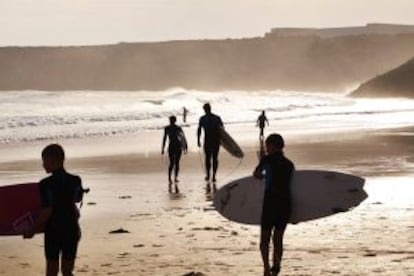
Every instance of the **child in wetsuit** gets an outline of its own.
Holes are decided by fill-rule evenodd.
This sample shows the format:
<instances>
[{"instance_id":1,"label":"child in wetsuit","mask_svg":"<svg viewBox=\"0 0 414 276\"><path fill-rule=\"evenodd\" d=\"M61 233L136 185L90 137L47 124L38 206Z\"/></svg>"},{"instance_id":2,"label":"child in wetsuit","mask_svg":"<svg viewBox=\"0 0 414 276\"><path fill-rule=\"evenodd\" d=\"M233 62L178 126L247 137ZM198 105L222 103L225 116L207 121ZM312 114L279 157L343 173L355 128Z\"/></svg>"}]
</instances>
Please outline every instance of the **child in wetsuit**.
<instances>
[{"instance_id":1,"label":"child in wetsuit","mask_svg":"<svg viewBox=\"0 0 414 276\"><path fill-rule=\"evenodd\" d=\"M59 260L61 256L61 271L64 276L72 276L78 245L80 239L79 212L75 203L82 201L83 191L80 177L67 173L63 166L65 156L63 148L57 144L50 144L42 152L43 167L47 173L52 173L49 177L42 179L39 184L39 188L42 208L40 213L32 228L24 234L24 238L32 238L36 232L40 232L44 229L44 247L47 264L46 275L51 276L58 275L59 269Z\"/></svg>"},{"instance_id":2,"label":"child in wetsuit","mask_svg":"<svg viewBox=\"0 0 414 276\"><path fill-rule=\"evenodd\" d=\"M294 164L283 155L284 142L283 138L278 134L272 134L267 137L265 143L267 154L260 161L253 174L256 178L265 179L265 188L262 211L261 224L261 230L260 247L264 268L264 276L273 276L278 274L280 270L280 266L283 252L283 237L290 216L291 208L291 197L290 186L291 180L294 170ZM270 267L269 258L269 244L273 233L273 245L274 249L273 262L273 268Z\"/></svg>"}]
</instances>

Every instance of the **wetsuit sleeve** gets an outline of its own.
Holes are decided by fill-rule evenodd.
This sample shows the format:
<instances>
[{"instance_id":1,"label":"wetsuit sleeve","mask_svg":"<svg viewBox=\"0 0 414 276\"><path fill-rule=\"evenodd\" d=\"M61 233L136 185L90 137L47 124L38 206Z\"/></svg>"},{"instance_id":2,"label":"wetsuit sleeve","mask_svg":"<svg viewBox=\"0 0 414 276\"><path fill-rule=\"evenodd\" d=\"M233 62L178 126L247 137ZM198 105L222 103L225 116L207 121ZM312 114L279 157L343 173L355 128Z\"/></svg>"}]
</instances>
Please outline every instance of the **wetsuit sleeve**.
<instances>
[{"instance_id":1,"label":"wetsuit sleeve","mask_svg":"<svg viewBox=\"0 0 414 276\"><path fill-rule=\"evenodd\" d=\"M164 128L164 133L162 145L162 151L165 147L165 145L167 137L167 128Z\"/></svg>"},{"instance_id":2,"label":"wetsuit sleeve","mask_svg":"<svg viewBox=\"0 0 414 276\"><path fill-rule=\"evenodd\" d=\"M53 194L51 190L49 189L44 181L42 181L39 183L39 187L41 206L43 208L48 208L52 207L53 201Z\"/></svg>"},{"instance_id":3,"label":"wetsuit sleeve","mask_svg":"<svg viewBox=\"0 0 414 276\"><path fill-rule=\"evenodd\" d=\"M202 117L199 119L199 121L197 133L198 144L200 142L201 130L203 122Z\"/></svg>"},{"instance_id":4,"label":"wetsuit sleeve","mask_svg":"<svg viewBox=\"0 0 414 276\"><path fill-rule=\"evenodd\" d=\"M262 158L259 163L255 169L253 173L254 177L261 179L263 178L264 162L264 158Z\"/></svg>"},{"instance_id":5,"label":"wetsuit sleeve","mask_svg":"<svg viewBox=\"0 0 414 276\"><path fill-rule=\"evenodd\" d=\"M83 190L81 178L79 176L75 176L74 181L74 202L81 202L83 198Z\"/></svg>"},{"instance_id":6,"label":"wetsuit sleeve","mask_svg":"<svg viewBox=\"0 0 414 276\"><path fill-rule=\"evenodd\" d=\"M218 117L218 121L219 125L220 126L224 128L224 127L221 117Z\"/></svg>"}]
</instances>

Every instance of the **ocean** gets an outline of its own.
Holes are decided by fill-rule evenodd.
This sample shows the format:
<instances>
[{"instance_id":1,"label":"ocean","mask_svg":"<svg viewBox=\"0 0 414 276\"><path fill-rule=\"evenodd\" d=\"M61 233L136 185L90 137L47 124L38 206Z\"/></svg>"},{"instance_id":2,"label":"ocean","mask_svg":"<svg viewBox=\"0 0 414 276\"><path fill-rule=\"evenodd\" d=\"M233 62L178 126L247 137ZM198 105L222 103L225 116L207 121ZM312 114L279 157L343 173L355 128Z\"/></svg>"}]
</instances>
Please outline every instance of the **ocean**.
<instances>
[{"instance_id":1,"label":"ocean","mask_svg":"<svg viewBox=\"0 0 414 276\"><path fill-rule=\"evenodd\" d=\"M236 91L212 92L175 88L163 91L140 91L128 92L112 91L108 92L90 91L73 91L57 92L35 91L14 91L0 92L0 143L4 144L47 140L52 139L91 137L138 133L161 128L168 124L168 116L176 114L179 124L183 124L182 119L182 110L184 106L189 110L186 126L197 125L199 116L203 114L202 105L208 101L212 106L213 113L219 114L226 125L254 125L260 112L265 109L268 119L286 132L328 132L332 130L346 130L371 129L408 126L414 123L414 100L405 98L377 99L353 98L343 93L327 93L284 91Z\"/></svg>"}]
</instances>

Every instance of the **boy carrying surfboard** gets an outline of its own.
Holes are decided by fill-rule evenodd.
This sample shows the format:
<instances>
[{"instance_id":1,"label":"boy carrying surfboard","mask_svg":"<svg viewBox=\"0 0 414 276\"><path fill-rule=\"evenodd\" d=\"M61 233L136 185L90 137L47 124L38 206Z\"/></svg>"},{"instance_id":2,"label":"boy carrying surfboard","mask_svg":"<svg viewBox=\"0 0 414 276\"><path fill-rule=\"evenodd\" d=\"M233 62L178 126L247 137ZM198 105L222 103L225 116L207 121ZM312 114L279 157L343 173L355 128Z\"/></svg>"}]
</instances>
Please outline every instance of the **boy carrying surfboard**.
<instances>
[{"instance_id":1,"label":"boy carrying surfboard","mask_svg":"<svg viewBox=\"0 0 414 276\"><path fill-rule=\"evenodd\" d=\"M80 239L79 212L75 203L81 202L84 190L83 190L80 177L66 172L63 165L65 157L63 148L57 144L51 144L44 148L42 152L43 167L47 173L52 173L49 177L42 179L39 184L39 189L42 208L38 217L31 228L22 236L25 238L32 238L36 233L44 231L44 245L46 261L46 276L58 275L59 269L59 260L61 255L61 271L64 276L72 276L78 245Z\"/></svg>"},{"instance_id":2,"label":"boy carrying surfboard","mask_svg":"<svg viewBox=\"0 0 414 276\"><path fill-rule=\"evenodd\" d=\"M253 173L254 177L261 179L265 178L265 189L262 209L260 247L264 268L264 276L274 276L279 274L283 252L283 237L289 218L291 210L291 198L290 185L294 169L294 165L289 159L285 157L283 151L284 145L284 141L281 135L277 134L271 134L266 138L265 145L267 154L263 157ZM269 257L269 244L273 233L273 267L270 266Z\"/></svg>"}]
</instances>

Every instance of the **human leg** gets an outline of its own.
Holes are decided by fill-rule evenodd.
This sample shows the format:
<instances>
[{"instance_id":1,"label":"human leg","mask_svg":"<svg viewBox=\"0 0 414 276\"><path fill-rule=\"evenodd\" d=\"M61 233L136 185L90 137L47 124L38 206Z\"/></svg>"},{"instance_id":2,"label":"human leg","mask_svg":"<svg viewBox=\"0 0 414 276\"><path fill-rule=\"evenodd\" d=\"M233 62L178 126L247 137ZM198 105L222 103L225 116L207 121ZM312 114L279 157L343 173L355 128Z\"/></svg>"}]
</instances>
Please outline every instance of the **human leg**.
<instances>
[{"instance_id":1,"label":"human leg","mask_svg":"<svg viewBox=\"0 0 414 276\"><path fill-rule=\"evenodd\" d=\"M180 168L180 161L182 152L180 148L179 150L177 150L175 157L175 176L174 181L177 182L178 182L178 176Z\"/></svg>"},{"instance_id":2,"label":"human leg","mask_svg":"<svg viewBox=\"0 0 414 276\"><path fill-rule=\"evenodd\" d=\"M264 276L271 276L270 271L269 252L269 245L272 231L272 227L266 227L262 226L261 228L260 243L260 249L263 263L264 271Z\"/></svg>"},{"instance_id":3,"label":"human leg","mask_svg":"<svg viewBox=\"0 0 414 276\"><path fill-rule=\"evenodd\" d=\"M276 276L280 269L283 252L283 240L285 229L285 227L282 228L278 229L279 228L275 228L273 232L273 250L274 248L273 255L273 267L275 271Z\"/></svg>"},{"instance_id":4,"label":"human leg","mask_svg":"<svg viewBox=\"0 0 414 276\"><path fill-rule=\"evenodd\" d=\"M209 148L205 147L205 165L206 175L205 180L209 180L210 179L210 175L211 165L212 152Z\"/></svg>"},{"instance_id":5,"label":"human leg","mask_svg":"<svg viewBox=\"0 0 414 276\"><path fill-rule=\"evenodd\" d=\"M75 275L73 273L75 260L73 259L62 259L61 267L62 275L65 276L71 276Z\"/></svg>"},{"instance_id":6,"label":"human leg","mask_svg":"<svg viewBox=\"0 0 414 276\"><path fill-rule=\"evenodd\" d=\"M169 159L168 176L169 184L172 184L172 180L171 176L174 166L174 162L175 164L174 159L175 161L174 153L170 148L169 150Z\"/></svg>"},{"instance_id":7,"label":"human leg","mask_svg":"<svg viewBox=\"0 0 414 276\"><path fill-rule=\"evenodd\" d=\"M213 182L217 181L216 180L216 175L218 168L218 160L219 146L217 146L214 150L212 154L213 164Z\"/></svg>"},{"instance_id":8,"label":"human leg","mask_svg":"<svg viewBox=\"0 0 414 276\"><path fill-rule=\"evenodd\" d=\"M46 230L44 237L44 248L46 260L46 276L57 276L59 271L59 264L60 246L60 242L55 233L51 233L47 231Z\"/></svg>"},{"instance_id":9,"label":"human leg","mask_svg":"<svg viewBox=\"0 0 414 276\"><path fill-rule=\"evenodd\" d=\"M77 251L78 245L80 238L81 232L79 227L78 225L76 229L75 227L72 231L69 232L74 232L73 233L68 234L64 242L63 243L62 253L61 270L63 276L71 276L75 275L73 273L74 267Z\"/></svg>"},{"instance_id":10,"label":"human leg","mask_svg":"<svg viewBox=\"0 0 414 276\"><path fill-rule=\"evenodd\" d=\"M57 259L47 259L46 262L46 276L57 276L59 271L59 260Z\"/></svg>"}]
</instances>

